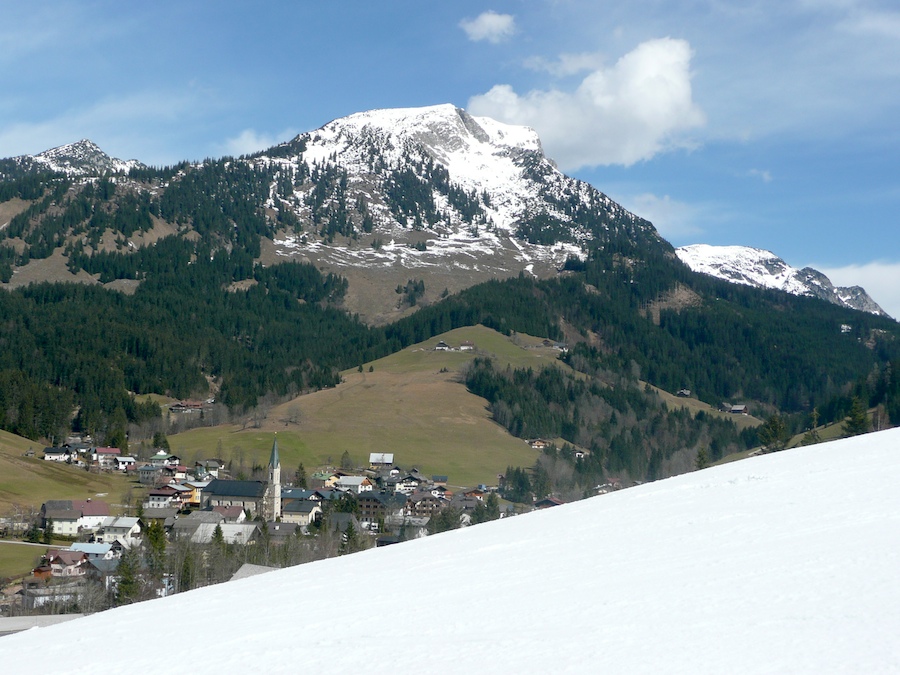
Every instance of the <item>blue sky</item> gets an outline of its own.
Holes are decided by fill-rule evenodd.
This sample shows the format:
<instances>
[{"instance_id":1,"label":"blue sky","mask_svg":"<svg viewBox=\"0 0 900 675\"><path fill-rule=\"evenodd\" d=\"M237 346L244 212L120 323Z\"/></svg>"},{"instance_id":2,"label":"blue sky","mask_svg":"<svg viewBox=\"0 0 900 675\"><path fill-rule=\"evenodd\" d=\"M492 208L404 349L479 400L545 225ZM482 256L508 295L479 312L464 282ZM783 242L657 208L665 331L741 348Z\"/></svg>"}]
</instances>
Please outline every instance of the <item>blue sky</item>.
<instances>
[{"instance_id":1,"label":"blue sky","mask_svg":"<svg viewBox=\"0 0 900 675\"><path fill-rule=\"evenodd\" d=\"M532 125L542 137L546 153L570 174L583 178L655 224L671 243L745 244L770 249L795 266L813 265L841 284L861 283L895 317L900 311L900 6L876 0L785 0L781 2L536 0L438 3L408 2L174 2L48 1L39 3L7 2L0 9L0 157L35 152L90 137L112 156L158 165L253 151L360 110L450 103L509 122Z\"/></svg>"}]
</instances>

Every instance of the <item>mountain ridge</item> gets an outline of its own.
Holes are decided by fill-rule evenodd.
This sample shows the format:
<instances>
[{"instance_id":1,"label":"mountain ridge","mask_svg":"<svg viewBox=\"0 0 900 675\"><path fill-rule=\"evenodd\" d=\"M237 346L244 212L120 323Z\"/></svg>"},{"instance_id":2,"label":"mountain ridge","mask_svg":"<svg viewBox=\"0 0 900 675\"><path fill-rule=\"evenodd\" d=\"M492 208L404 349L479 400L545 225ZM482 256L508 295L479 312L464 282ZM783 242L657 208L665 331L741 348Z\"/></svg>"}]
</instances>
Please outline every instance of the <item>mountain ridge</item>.
<instances>
[{"instance_id":1,"label":"mountain ridge","mask_svg":"<svg viewBox=\"0 0 900 675\"><path fill-rule=\"evenodd\" d=\"M835 287L826 275L810 267L799 269L791 266L771 251L745 246L716 246L705 244L696 244L677 248L676 253L681 261L694 271L735 283L757 287L781 290L796 295L804 295L818 298L834 304L890 318L888 314L859 286Z\"/></svg>"}]
</instances>

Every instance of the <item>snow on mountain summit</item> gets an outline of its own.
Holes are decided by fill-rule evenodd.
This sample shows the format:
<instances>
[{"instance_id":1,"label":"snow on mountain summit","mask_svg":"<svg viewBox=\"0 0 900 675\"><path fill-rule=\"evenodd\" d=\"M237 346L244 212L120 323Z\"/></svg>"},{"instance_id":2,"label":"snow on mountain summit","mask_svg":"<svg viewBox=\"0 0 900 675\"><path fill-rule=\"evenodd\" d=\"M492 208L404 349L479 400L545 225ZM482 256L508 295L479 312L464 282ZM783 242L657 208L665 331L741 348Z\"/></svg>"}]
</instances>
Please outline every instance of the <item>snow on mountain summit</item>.
<instances>
[{"instance_id":1,"label":"snow on mountain summit","mask_svg":"<svg viewBox=\"0 0 900 675\"><path fill-rule=\"evenodd\" d=\"M675 249L679 259L694 271L736 283L757 287L781 290L796 295L804 295L816 297L838 305L883 316L888 316L861 287L835 287L825 275L810 267L799 269L790 266L782 259L770 251L744 246L715 246L704 244L696 244Z\"/></svg>"},{"instance_id":2,"label":"snow on mountain summit","mask_svg":"<svg viewBox=\"0 0 900 675\"><path fill-rule=\"evenodd\" d=\"M47 170L76 175L87 175L99 173L126 173L132 168L144 166L136 160L123 160L111 157L92 141L87 138L82 140L47 150L36 155L17 158L21 161L34 163L41 166Z\"/></svg>"}]
</instances>

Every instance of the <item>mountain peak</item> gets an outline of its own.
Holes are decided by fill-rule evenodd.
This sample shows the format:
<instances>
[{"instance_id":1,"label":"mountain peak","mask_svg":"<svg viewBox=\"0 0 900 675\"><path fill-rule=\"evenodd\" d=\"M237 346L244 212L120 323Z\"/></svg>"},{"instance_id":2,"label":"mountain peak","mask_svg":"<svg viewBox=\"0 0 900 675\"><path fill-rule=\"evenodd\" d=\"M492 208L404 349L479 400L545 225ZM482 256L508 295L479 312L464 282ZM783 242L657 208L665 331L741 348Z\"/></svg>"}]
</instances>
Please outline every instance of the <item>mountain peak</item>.
<instances>
[{"instance_id":1,"label":"mountain peak","mask_svg":"<svg viewBox=\"0 0 900 675\"><path fill-rule=\"evenodd\" d=\"M826 275L810 267L796 269L772 252L767 250L743 246L716 246L704 244L696 244L675 249L679 259L694 271L706 274L731 282L757 287L781 290L792 294L816 297L838 305L882 316L889 316L861 287L835 287Z\"/></svg>"},{"instance_id":2,"label":"mountain peak","mask_svg":"<svg viewBox=\"0 0 900 675\"><path fill-rule=\"evenodd\" d=\"M32 156L26 156L21 159L28 159L46 169L72 175L87 175L99 173L123 173L128 171L132 168L143 166L136 160L123 160L111 157L107 154L95 143L89 139L83 139L76 142L56 147Z\"/></svg>"}]
</instances>

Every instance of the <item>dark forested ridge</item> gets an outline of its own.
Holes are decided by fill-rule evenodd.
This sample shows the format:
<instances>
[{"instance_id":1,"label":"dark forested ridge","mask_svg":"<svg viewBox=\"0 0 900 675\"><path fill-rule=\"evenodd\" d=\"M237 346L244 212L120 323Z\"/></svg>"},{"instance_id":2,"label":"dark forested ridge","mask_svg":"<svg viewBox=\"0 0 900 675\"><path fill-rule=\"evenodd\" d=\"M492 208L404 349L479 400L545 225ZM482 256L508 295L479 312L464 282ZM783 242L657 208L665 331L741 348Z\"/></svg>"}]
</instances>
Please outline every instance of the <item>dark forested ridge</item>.
<instances>
[{"instance_id":1,"label":"dark forested ridge","mask_svg":"<svg viewBox=\"0 0 900 675\"><path fill-rule=\"evenodd\" d=\"M115 438L127 425L161 414L156 404L137 404L132 394L154 392L182 398L215 392L219 401L234 409L250 408L264 395L288 396L338 383L340 371L456 328L480 323L504 333L526 333L569 343L563 358L579 377L551 367L540 371L498 371L490 361L478 360L464 375L471 391L487 399L496 420L516 435L558 437L588 452L570 463L583 485L615 472L641 478L661 476L674 455L702 448L713 459L757 441L716 418L669 411L643 382L672 392L684 388L708 404L745 403L761 418L780 413L794 432L803 429L814 409L822 422L842 420L855 398L871 407L881 405L892 423L900 423L900 385L892 375L900 366L897 323L812 299L742 287L692 273L676 259L669 245L590 205L557 199L557 212L604 236L585 244L586 259L571 259L556 278L540 280L525 276L482 283L423 307L412 294L418 312L383 328L370 327L341 309L347 280L302 263L260 264L261 241L282 227L330 241L370 231L373 220L365 204L348 202L346 175L334 167L299 164L291 175L226 159L195 165L133 170L129 178L104 176L82 179L35 170L5 159L0 164L0 203L18 198L28 204L0 232L0 281L8 281L15 267L62 250L71 271L87 271L102 283L127 279L141 282L132 296L96 286L45 283L0 293L0 427L31 438L53 438L71 426ZM429 184L477 229L491 196L462 192L438 165L423 163L413 172L385 166L388 207L417 229L442 217ZM568 238L562 221L537 213L523 217L517 235L524 241L547 244ZM305 199L311 223L300 223L289 210L271 209L272 189L285 198L297 184L312 186ZM142 248L129 245L131 237L151 231L159 221L168 224L171 233ZM431 284L411 278L404 292Z\"/></svg>"}]
</instances>

